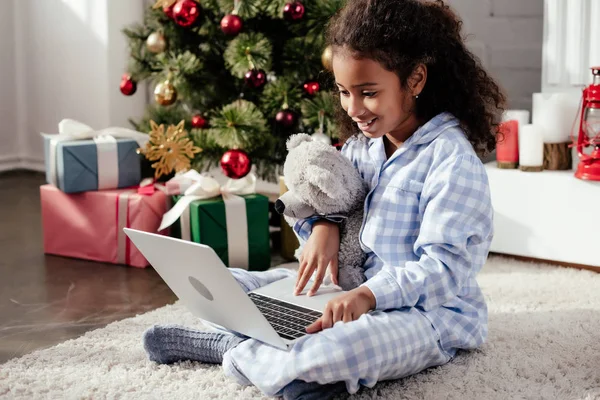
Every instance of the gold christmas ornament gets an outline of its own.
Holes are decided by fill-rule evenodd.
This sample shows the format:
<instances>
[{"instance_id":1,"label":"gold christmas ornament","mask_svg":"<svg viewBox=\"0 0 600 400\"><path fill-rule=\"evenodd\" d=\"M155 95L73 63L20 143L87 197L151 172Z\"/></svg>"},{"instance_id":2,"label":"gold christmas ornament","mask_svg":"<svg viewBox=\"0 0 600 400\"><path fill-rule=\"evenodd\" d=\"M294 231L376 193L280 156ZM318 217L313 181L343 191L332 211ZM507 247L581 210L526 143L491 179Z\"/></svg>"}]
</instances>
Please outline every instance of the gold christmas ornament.
<instances>
[{"instance_id":1,"label":"gold christmas ornament","mask_svg":"<svg viewBox=\"0 0 600 400\"><path fill-rule=\"evenodd\" d=\"M187 132L184 128L184 123L183 119L178 125L169 125L165 133L165 128L164 124L158 125L152 119L150 123L152 131L149 134L149 141L146 145L145 149L139 149L149 161L158 161L151 165L155 170L155 177L157 180L160 176L169 174L174 170L178 172L189 170L191 166L191 159L193 159L195 154L200 153L202 149L194 145L188 136Z\"/></svg>"},{"instance_id":2,"label":"gold christmas ornament","mask_svg":"<svg viewBox=\"0 0 600 400\"><path fill-rule=\"evenodd\" d=\"M330 71L332 70L332 57L333 55L331 46L327 46L323 52L321 58L322 63L323 67Z\"/></svg>"},{"instance_id":3,"label":"gold christmas ornament","mask_svg":"<svg viewBox=\"0 0 600 400\"><path fill-rule=\"evenodd\" d=\"M177 92L174 86L170 83L169 78L163 82L158 84L155 88L154 92L154 96L157 103L163 106L167 106L173 104L177 99Z\"/></svg>"},{"instance_id":4,"label":"gold christmas ornament","mask_svg":"<svg viewBox=\"0 0 600 400\"><path fill-rule=\"evenodd\" d=\"M157 0L155 4L154 4L152 8L155 9L162 8L166 7L166 8L170 7L178 1L179 0Z\"/></svg>"},{"instance_id":5,"label":"gold christmas ornament","mask_svg":"<svg viewBox=\"0 0 600 400\"><path fill-rule=\"evenodd\" d=\"M165 50L166 46L166 41L164 35L160 32L152 32L148 37L146 41L146 46L149 51L156 54L161 53Z\"/></svg>"}]
</instances>

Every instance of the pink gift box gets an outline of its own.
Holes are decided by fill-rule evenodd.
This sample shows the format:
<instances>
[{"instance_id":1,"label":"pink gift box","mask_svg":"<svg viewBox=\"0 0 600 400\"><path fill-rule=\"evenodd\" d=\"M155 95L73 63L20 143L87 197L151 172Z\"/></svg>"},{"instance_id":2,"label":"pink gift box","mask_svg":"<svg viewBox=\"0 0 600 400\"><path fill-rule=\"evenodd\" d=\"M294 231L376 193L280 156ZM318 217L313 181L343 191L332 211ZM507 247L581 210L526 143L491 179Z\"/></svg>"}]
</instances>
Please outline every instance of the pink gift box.
<instances>
[{"instance_id":1,"label":"pink gift box","mask_svg":"<svg viewBox=\"0 0 600 400\"><path fill-rule=\"evenodd\" d=\"M42 219L45 253L117 264L123 264L143 268L150 264L123 233L122 228L128 227L149 232L157 232L163 215L168 209L168 198L164 193L158 190L151 194L139 194L136 189L122 189L94 191L72 194L66 194L51 185L40 186ZM168 234L165 230L160 234Z\"/></svg>"}]
</instances>

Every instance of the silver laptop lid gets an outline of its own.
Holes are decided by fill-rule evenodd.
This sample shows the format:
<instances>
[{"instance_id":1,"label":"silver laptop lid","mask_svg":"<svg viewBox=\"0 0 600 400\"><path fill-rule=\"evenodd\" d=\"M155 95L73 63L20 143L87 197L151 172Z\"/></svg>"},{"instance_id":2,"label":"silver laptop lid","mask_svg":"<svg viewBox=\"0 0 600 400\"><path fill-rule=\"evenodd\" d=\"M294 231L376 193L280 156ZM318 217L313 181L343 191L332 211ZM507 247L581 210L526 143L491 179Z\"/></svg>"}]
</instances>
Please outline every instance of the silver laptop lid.
<instances>
[{"instance_id":1,"label":"silver laptop lid","mask_svg":"<svg viewBox=\"0 0 600 400\"><path fill-rule=\"evenodd\" d=\"M203 319L282 349L287 349L286 345L236 281L213 249L208 246L191 242L127 228L123 230L172 290L193 314Z\"/></svg>"}]
</instances>

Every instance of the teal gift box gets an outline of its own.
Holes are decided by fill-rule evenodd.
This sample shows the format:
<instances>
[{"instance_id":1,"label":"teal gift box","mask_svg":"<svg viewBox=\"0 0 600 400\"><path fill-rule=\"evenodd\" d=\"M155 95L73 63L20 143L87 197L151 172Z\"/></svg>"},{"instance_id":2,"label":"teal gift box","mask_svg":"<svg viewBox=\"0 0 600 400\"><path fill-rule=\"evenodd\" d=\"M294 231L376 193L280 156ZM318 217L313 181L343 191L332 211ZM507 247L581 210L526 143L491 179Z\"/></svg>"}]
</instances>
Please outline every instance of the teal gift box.
<instances>
[{"instance_id":1,"label":"teal gift box","mask_svg":"<svg viewBox=\"0 0 600 400\"><path fill-rule=\"evenodd\" d=\"M188 208L190 224L190 239L194 242L204 244L214 249L225 265L230 266L229 260L228 229L226 219L226 206L221 196L209 199L197 200L190 203ZM269 226L269 213L268 198L260 194L240 195L244 200L246 207L246 214L247 230L246 235L248 242L248 266L250 271L264 271L270 267L271 257ZM181 229L180 224L174 224L171 231L173 236L181 238ZM175 203L183 196L174 196ZM232 253L239 249L231 249ZM234 226L229 229L239 229Z\"/></svg>"},{"instance_id":2,"label":"teal gift box","mask_svg":"<svg viewBox=\"0 0 600 400\"><path fill-rule=\"evenodd\" d=\"M75 193L89 191L95 191L99 189L99 176L97 147L93 140L78 140L70 142L60 142L56 144L55 157L50 158L50 138L45 138L44 142L46 174L47 183L54 183L50 171L55 170L57 188L66 193ZM116 186L109 189L124 188L139 185L141 178L141 160L136 151L139 146L136 140L130 139L117 139L116 143L118 170L118 178ZM49 164L54 162L53 169Z\"/></svg>"},{"instance_id":3,"label":"teal gift box","mask_svg":"<svg viewBox=\"0 0 600 400\"><path fill-rule=\"evenodd\" d=\"M141 160L136 150L149 142L147 134L120 127L111 127L100 130L94 130L89 126L78 121L63 118L58 125L59 134L42 134L44 141L45 165L47 182L57 187L65 193L73 193L138 186L141 179Z\"/></svg>"}]
</instances>

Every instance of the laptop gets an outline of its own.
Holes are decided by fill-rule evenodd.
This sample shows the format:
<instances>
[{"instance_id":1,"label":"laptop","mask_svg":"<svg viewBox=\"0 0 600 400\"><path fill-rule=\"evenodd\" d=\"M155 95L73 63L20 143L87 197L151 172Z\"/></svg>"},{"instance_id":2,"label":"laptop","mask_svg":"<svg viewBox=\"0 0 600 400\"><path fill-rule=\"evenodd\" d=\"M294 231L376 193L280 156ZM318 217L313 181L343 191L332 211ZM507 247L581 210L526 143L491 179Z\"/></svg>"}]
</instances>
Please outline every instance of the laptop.
<instances>
[{"instance_id":1,"label":"laptop","mask_svg":"<svg viewBox=\"0 0 600 400\"><path fill-rule=\"evenodd\" d=\"M124 228L124 232L188 309L199 318L283 350L289 350L294 342L307 334L305 328L321 316L328 301L342 293L342 289L333 285L320 288L314 296L310 297L304 295L312 285L311 281L299 296L293 294L296 277L286 278L272 283L250 292L246 294L226 266L211 247L205 245L132 229Z\"/></svg>"}]
</instances>

